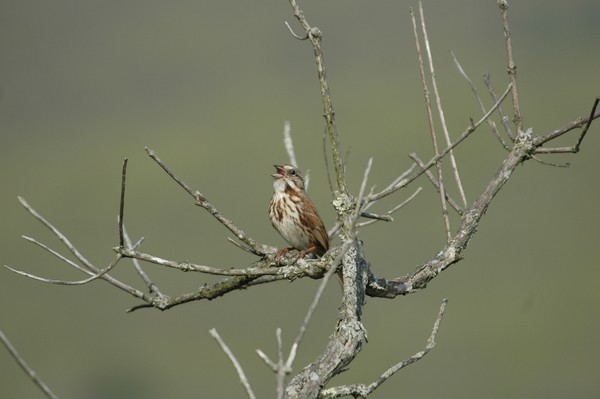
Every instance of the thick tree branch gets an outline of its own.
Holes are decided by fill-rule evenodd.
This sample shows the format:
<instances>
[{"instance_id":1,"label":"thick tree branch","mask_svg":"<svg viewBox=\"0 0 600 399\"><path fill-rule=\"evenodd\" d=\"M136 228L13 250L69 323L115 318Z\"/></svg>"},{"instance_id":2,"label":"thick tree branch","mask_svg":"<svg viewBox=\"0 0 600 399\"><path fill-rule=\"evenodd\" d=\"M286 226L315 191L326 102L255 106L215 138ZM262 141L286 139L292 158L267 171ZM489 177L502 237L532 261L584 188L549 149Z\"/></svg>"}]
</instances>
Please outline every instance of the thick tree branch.
<instances>
[{"instance_id":1,"label":"thick tree branch","mask_svg":"<svg viewBox=\"0 0 600 399\"><path fill-rule=\"evenodd\" d=\"M359 240L354 239L351 246L344 256L342 262L343 298L336 327L323 353L313 362L292 379L286 388L286 398L316 398L325 384L332 378L344 369L353 360L360 350L362 343L366 338L366 331L361 323L362 309L369 266L362 253L362 246Z\"/></svg>"},{"instance_id":2,"label":"thick tree branch","mask_svg":"<svg viewBox=\"0 0 600 399\"><path fill-rule=\"evenodd\" d=\"M526 132L522 132L517 138L513 148L489 182L477 200L464 212L460 226L444 249L437 254L433 258L419 266L413 273L394 279L390 280L370 274L366 291L369 296L389 298L393 298L399 295L404 295L426 287L429 281L433 279L441 272L453 264L461 260L469 242L476 232L480 220L487 210L493 198L509 179L517 167L524 161L532 157L538 147L549 140L560 136L576 127L586 124L586 132L594 118L600 116L595 114L599 100L597 99L594 103L590 116L586 119L581 118L568 124L564 127L544 136L532 137L531 129Z\"/></svg>"}]
</instances>

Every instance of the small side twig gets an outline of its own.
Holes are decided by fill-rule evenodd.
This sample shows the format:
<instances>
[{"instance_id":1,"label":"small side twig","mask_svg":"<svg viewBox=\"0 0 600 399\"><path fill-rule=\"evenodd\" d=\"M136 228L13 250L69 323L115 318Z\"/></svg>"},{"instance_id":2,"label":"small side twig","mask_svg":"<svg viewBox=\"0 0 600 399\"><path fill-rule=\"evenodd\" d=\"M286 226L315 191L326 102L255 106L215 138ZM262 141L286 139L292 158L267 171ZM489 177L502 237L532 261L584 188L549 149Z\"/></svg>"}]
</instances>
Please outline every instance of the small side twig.
<instances>
[{"instance_id":1,"label":"small side twig","mask_svg":"<svg viewBox=\"0 0 600 399\"><path fill-rule=\"evenodd\" d=\"M235 368L239 378L242 385L246 391L247 395L250 399L257 399L240 364L235 356L226 344L222 339L214 327L213 329L209 330L210 335L217 341Z\"/></svg>"},{"instance_id":2,"label":"small side twig","mask_svg":"<svg viewBox=\"0 0 600 399\"><path fill-rule=\"evenodd\" d=\"M460 215L462 215L464 211L456 202L456 201L451 198L447 192L443 194L445 195L448 202L455 211ZM440 190L440 185L433 174L427 169L426 175L439 194ZM422 161L415 153L410 153L409 157L416 162L419 167L424 168L425 166Z\"/></svg>"},{"instance_id":3,"label":"small side twig","mask_svg":"<svg viewBox=\"0 0 600 399\"><path fill-rule=\"evenodd\" d=\"M500 106L498 110L501 122L507 134L514 143L515 140L515 136L508 122L508 117L504 113L503 108ZM488 72L483 75L483 80L489 93L495 103L498 101L498 98L493 87L491 83L491 76Z\"/></svg>"},{"instance_id":4,"label":"small side twig","mask_svg":"<svg viewBox=\"0 0 600 399\"><path fill-rule=\"evenodd\" d=\"M363 212L364 207L363 200L365 192L368 179L374 158L370 157L368 161L367 166L365 169L358 196L356 200L356 207L353 218L351 228L353 232L356 228L357 222L359 217Z\"/></svg>"},{"instance_id":5,"label":"small side twig","mask_svg":"<svg viewBox=\"0 0 600 399\"><path fill-rule=\"evenodd\" d=\"M581 144L594 119L600 117L600 113L596 114L597 108L600 102L600 97L596 97L588 118L585 120L580 119L579 125L583 124L585 121L585 126L576 143L574 146L552 148L540 147L536 148L536 153L544 154L553 153L575 153L579 152ZM547 135L537 138L536 141L542 144L559 136L577 127L578 127L578 123L572 123Z\"/></svg>"},{"instance_id":6,"label":"small side twig","mask_svg":"<svg viewBox=\"0 0 600 399\"><path fill-rule=\"evenodd\" d=\"M59 399L41 379L33 369L28 365L15 348L7 337L1 329L0 332L0 339L10 354L13 358L18 364L25 373L30 377L33 382L44 394L47 398L54 399Z\"/></svg>"},{"instance_id":7,"label":"small side twig","mask_svg":"<svg viewBox=\"0 0 600 399\"><path fill-rule=\"evenodd\" d=\"M478 103L483 113L485 113L485 106L477 89L459 62L453 51L449 51L457 68L460 74L467 82L475 96ZM505 150L510 151L510 147L508 145L501 136L496 127L495 123L490 119L487 120L488 124L491 130L494 135L505 149Z\"/></svg>"},{"instance_id":8,"label":"small side twig","mask_svg":"<svg viewBox=\"0 0 600 399\"><path fill-rule=\"evenodd\" d=\"M119 235L119 243L122 248L124 245L124 234L123 230L124 216L125 192L126 186L126 174L128 159L124 158L122 166L122 172L121 187L120 200L119 215L118 219Z\"/></svg>"},{"instance_id":9,"label":"small side twig","mask_svg":"<svg viewBox=\"0 0 600 399\"><path fill-rule=\"evenodd\" d=\"M306 34L303 36L297 35L293 30L287 21L285 21L285 24L288 29L292 35L293 36L297 39L302 41L308 39L308 34Z\"/></svg>"},{"instance_id":10,"label":"small side twig","mask_svg":"<svg viewBox=\"0 0 600 399\"><path fill-rule=\"evenodd\" d=\"M162 298L164 295L159 289L157 285L151 280L149 276L142 267L140 263L137 259L133 258L132 259L133 264L136 271L150 292ZM137 249L143 240L143 236L135 245L133 245L129 236L126 229L123 227L124 242L127 248L133 250Z\"/></svg>"},{"instance_id":11,"label":"small side twig","mask_svg":"<svg viewBox=\"0 0 600 399\"><path fill-rule=\"evenodd\" d=\"M380 216L389 216L391 219L391 215L395 212L403 207L410 202L422 191L422 187L418 187L413 194L412 194L406 199L402 202L386 212L382 215ZM378 221L378 219L373 219L375 220L371 220L363 222L357 224L357 227L363 227L374 223Z\"/></svg>"}]
</instances>

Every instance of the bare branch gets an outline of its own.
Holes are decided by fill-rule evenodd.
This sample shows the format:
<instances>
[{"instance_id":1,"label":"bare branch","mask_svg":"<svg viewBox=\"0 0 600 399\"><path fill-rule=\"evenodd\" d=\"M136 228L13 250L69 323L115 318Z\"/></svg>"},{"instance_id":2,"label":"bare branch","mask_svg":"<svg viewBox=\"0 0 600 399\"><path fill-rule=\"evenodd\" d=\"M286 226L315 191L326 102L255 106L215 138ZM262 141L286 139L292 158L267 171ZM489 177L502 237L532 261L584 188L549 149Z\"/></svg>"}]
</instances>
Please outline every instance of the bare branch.
<instances>
[{"instance_id":1,"label":"bare branch","mask_svg":"<svg viewBox=\"0 0 600 399\"><path fill-rule=\"evenodd\" d=\"M300 36L295 33L287 21L285 21L285 24L292 35L293 36L297 39L302 41L308 39L308 34L305 34L305 36Z\"/></svg>"},{"instance_id":2,"label":"bare branch","mask_svg":"<svg viewBox=\"0 0 600 399\"><path fill-rule=\"evenodd\" d=\"M16 349L9 340L6 336L2 330L0 330L0 339L11 355L25 373L30 377L33 382L44 394L47 398L54 399L58 399L58 398L43 381L39 378L37 374L25 361L20 355Z\"/></svg>"},{"instance_id":3,"label":"bare branch","mask_svg":"<svg viewBox=\"0 0 600 399\"><path fill-rule=\"evenodd\" d=\"M327 79L323 55L321 47L322 32L316 27L311 27L297 3L296 0L289 0L295 16L298 20L305 32L313 48L321 91L321 93L328 136L329 138L334 166L335 170L338 189L342 194L346 194L347 191L344 167L340 149L339 140L335 118L335 112L332 104L329 86ZM294 37L299 38L295 33Z\"/></svg>"},{"instance_id":4,"label":"bare branch","mask_svg":"<svg viewBox=\"0 0 600 399\"><path fill-rule=\"evenodd\" d=\"M88 270L92 271L96 271L94 267L77 249L63 234L44 218L31 207L24 198L19 196L18 199L21 204L33 217L39 221L45 226L52 231L52 232L67 248Z\"/></svg>"},{"instance_id":5,"label":"bare branch","mask_svg":"<svg viewBox=\"0 0 600 399\"><path fill-rule=\"evenodd\" d=\"M368 161L363 177L356 202L356 208L354 214L352 218L352 226L351 231L356 235L356 227L357 221L359 217L363 212L364 207L363 203L363 199L368 179L374 158L370 157Z\"/></svg>"},{"instance_id":6,"label":"bare branch","mask_svg":"<svg viewBox=\"0 0 600 399\"><path fill-rule=\"evenodd\" d=\"M256 352L259 357L275 372L277 372L278 368L278 365L271 360L262 350L258 349L256 349Z\"/></svg>"},{"instance_id":7,"label":"bare branch","mask_svg":"<svg viewBox=\"0 0 600 399\"><path fill-rule=\"evenodd\" d=\"M290 122L286 120L284 123L284 145L287 152L290 164L295 167L299 167L297 162L292 139L291 134L291 127Z\"/></svg>"},{"instance_id":8,"label":"bare branch","mask_svg":"<svg viewBox=\"0 0 600 399\"><path fill-rule=\"evenodd\" d=\"M463 209L451 198L447 192L444 194L448 202L452 207L459 215L463 215ZM426 175L438 192L440 192L440 186L434 175L427 169ZM408 156L417 163L419 167L424 168L425 166L422 161L415 153L412 153Z\"/></svg>"},{"instance_id":9,"label":"bare branch","mask_svg":"<svg viewBox=\"0 0 600 399\"><path fill-rule=\"evenodd\" d=\"M448 300L444 299L440 307L438 315L429 338L428 339L425 348L404 361L398 363L387 370L375 381L368 385L362 384L348 385L324 389L318 397L324 399L336 398L345 396L366 397L373 392L393 375L403 368L420 360L432 350L436 344L435 340L445 311Z\"/></svg>"},{"instance_id":10,"label":"bare branch","mask_svg":"<svg viewBox=\"0 0 600 399\"><path fill-rule=\"evenodd\" d=\"M492 200L502 187L510 178L513 172L521 162L529 158L531 154L535 149L531 135L531 129L520 135L512 150L489 181L477 200L466 210L461 220L461 224L449 243L431 259L418 267L413 273L393 280L387 280L373 275L369 276L369 283L367 287L367 294L373 296L391 298L413 292L426 287L428 283L448 267L462 259L462 254L476 231L480 220L483 216Z\"/></svg>"},{"instance_id":11,"label":"bare branch","mask_svg":"<svg viewBox=\"0 0 600 399\"><path fill-rule=\"evenodd\" d=\"M251 399L256 399L251 387L241 366L236 358L229 348L219 335L215 328L209 330L210 335L218 342L222 349L228 357L232 363L235 368L241 383L245 389L248 397Z\"/></svg>"},{"instance_id":12,"label":"bare branch","mask_svg":"<svg viewBox=\"0 0 600 399\"><path fill-rule=\"evenodd\" d=\"M509 117L505 116L502 106L498 108L499 117L500 115L501 122L507 134L513 142L516 138L508 122ZM488 72L483 75L483 80L494 102L497 102L498 100L497 96L492 86L491 81L491 76Z\"/></svg>"},{"instance_id":13,"label":"bare branch","mask_svg":"<svg viewBox=\"0 0 600 399\"><path fill-rule=\"evenodd\" d=\"M470 78L466 73L456 57L453 51L449 51L457 68L462 77L466 80L475 96L481 109L484 114L485 112L485 106L481 98L477 89ZM486 120L492 132L504 148L508 151L510 151L510 147L508 145L500 135L498 131L494 122L490 119ZM496 101L496 99L493 100Z\"/></svg>"},{"instance_id":14,"label":"bare branch","mask_svg":"<svg viewBox=\"0 0 600 399\"><path fill-rule=\"evenodd\" d=\"M510 92L511 85L510 83L503 94L494 105L481 119L476 122L471 124L453 143L434 157L422 168L411 176L403 178L394 185L390 186L378 193L373 194L368 197L369 202L376 201L393 193L409 184L425 173L425 171L432 167L450 151L462 142L468 137L484 122L489 118L491 114L495 111Z\"/></svg>"},{"instance_id":15,"label":"bare branch","mask_svg":"<svg viewBox=\"0 0 600 399\"><path fill-rule=\"evenodd\" d=\"M89 275L94 275L89 270L69 259L52 249L46 245L41 243L35 239L27 236L22 235L22 238L40 247L74 268L85 273Z\"/></svg>"},{"instance_id":16,"label":"bare branch","mask_svg":"<svg viewBox=\"0 0 600 399\"><path fill-rule=\"evenodd\" d=\"M418 187L412 195L396 206L388 211L383 215L381 216L385 216L389 215L391 217L392 214L416 198L417 195L422 191L422 187ZM371 220L369 221L362 222L357 224L357 227L363 227L376 222L379 220Z\"/></svg>"},{"instance_id":17,"label":"bare branch","mask_svg":"<svg viewBox=\"0 0 600 399\"><path fill-rule=\"evenodd\" d=\"M575 120L562 127L544 135L535 138L534 142L537 147L535 153L571 152L576 154L579 150L580 145L588 130L593 120L600 117L600 111L596 112L600 101L600 97L596 97L589 115L587 118L582 117ZM576 143L573 147L564 147L565 151L550 151L553 149L548 149L544 147L539 147L543 144L556 138L574 129L584 126L585 123L585 126Z\"/></svg>"},{"instance_id":18,"label":"bare branch","mask_svg":"<svg viewBox=\"0 0 600 399\"><path fill-rule=\"evenodd\" d=\"M32 239L25 237L24 238L46 249L70 265L90 275L100 274L100 270L96 267L84 257L70 241L68 238L30 206L24 198L18 197L19 201L31 215L45 226L52 231L52 232L83 265L83 268L69 260L56 252ZM107 274L104 274L99 277L118 288L130 294L147 302L150 302L151 298L142 292L114 278Z\"/></svg>"},{"instance_id":19,"label":"bare branch","mask_svg":"<svg viewBox=\"0 0 600 399\"><path fill-rule=\"evenodd\" d=\"M364 211L360 213L360 216L365 218L372 219L380 221L393 222L393 217L392 217L388 214L383 214L383 215L366 212L365 213Z\"/></svg>"},{"instance_id":20,"label":"bare branch","mask_svg":"<svg viewBox=\"0 0 600 399\"><path fill-rule=\"evenodd\" d=\"M124 221L124 208L125 200L126 178L127 163L128 161L126 157L123 161L122 168L121 192L120 197L120 203L118 220L119 232L119 244L122 248L124 245L124 229L123 225Z\"/></svg>"},{"instance_id":21,"label":"bare branch","mask_svg":"<svg viewBox=\"0 0 600 399\"><path fill-rule=\"evenodd\" d=\"M285 267L274 267L270 266L264 267L256 267L254 266L243 269L228 268L228 269L219 268L187 262L179 262L165 259L131 249L115 247L114 250L123 256L137 259L187 272L199 272L213 275L230 276L239 276L256 277L264 275L284 275L298 271L302 268L304 272L311 270L315 265L321 263L317 261L300 259L296 262ZM286 258L282 258L280 262L286 262ZM313 269L312 273L316 272Z\"/></svg>"},{"instance_id":22,"label":"bare branch","mask_svg":"<svg viewBox=\"0 0 600 399\"><path fill-rule=\"evenodd\" d=\"M438 113L440 119L447 147L451 142L446 122L437 83L436 73L435 75L433 60L426 27L422 1L419 1L419 9L420 13L422 30L427 53L432 84L434 91ZM453 151L449 152L450 165L452 169L457 187L464 207L468 206L464 190ZM442 185L441 174L439 184ZM448 231L448 239L450 233Z\"/></svg>"},{"instance_id":23,"label":"bare branch","mask_svg":"<svg viewBox=\"0 0 600 399\"><path fill-rule=\"evenodd\" d=\"M159 289L157 285L152 281L147 273L143 269L141 265L137 259L132 258L132 262L136 271L144 283L148 288L150 292L162 298L164 295ZM125 227L124 229L123 227L124 243L128 249L134 250L138 248L144 238L141 238L136 245L133 245Z\"/></svg>"},{"instance_id":24,"label":"bare branch","mask_svg":"<svg viewBox=\"0 0 600 399\"><path fill-rule=\"evenodd\" d=\"M432 141L435 157L439 156L439 150L433 117L433 112L431 106L427 81L425 75L425 70L420 46L416 20L411 7L411 17L413 25L413 30L420 73L423 87L430 133ZM440 189L440 200L442 209L442 213L447 239L450 239L451 229L448 214L443 181L443 176L441 163L439 158L435 163ZM421 19L421 25L427 52L430 58L429 43L427 36L423 12L422 5L419 1L419 7ZM434 75L432 66L431 70L432 80Z\"/></svg>"},{"instance_id":25,"label":"bare branch","mask_svg":"<svg viewBox=\"0 0 600 399\"><path fill-rule=\"evenodd\" d=\"M107 267L101 270L97 273L88 278L81 280L73 281L69 281L53 279L46 278L42 277L19 270L13 268L9 266L5 265L5 268L15 273L32 279L38 281L51 284L60 285L66 285L70 286L83 285L102 277L116 266L119 260L122 259L122 256L118 254L115 260L110 263Z\"/></svg>"},{"instance_id":26,"label":"bare branch","mask_svg":"<svg viewBox=\"0 0 600 399\"><path fill-rule=\"evenodd\" d=\"M519 102L516 77L517 73L517 68L514 63L512 43L508 19L508 2L505 0L496 0L501 12L503 23L503 28L506 46L507 58L508 65L507 70L512 87L511 92L511 96L514 114L514 121L517 131L517 136L522 133L523 125Z\"/></svg>"},{"instance_id":27,"label":"bare branch","mask_svg":"<svg viewBox=\"0 0 600 399\"><path fill-rule=\"evenodd\" d=\"M243 230L236 226L232 221L228 219L222 214L198 191L194 191L184 182L165 164L158 157L155 152L147 147L145 147L147 154L176 182L195 199L195 204L205 209L236 236L240 240L250 247L256 255L262 256L268 253L268 247L258 244L252 239L245 234Z\"/></svg>"}]
</instances>

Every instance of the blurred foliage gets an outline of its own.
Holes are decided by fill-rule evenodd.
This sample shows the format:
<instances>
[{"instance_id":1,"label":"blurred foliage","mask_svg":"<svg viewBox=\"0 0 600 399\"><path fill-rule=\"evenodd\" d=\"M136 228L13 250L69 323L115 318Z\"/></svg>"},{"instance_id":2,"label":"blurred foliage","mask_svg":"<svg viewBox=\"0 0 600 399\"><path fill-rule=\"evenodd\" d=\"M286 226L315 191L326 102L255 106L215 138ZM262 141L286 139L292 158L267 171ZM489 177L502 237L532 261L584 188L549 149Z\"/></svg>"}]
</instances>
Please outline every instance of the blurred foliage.
<instances>
[{"instance_id":1,"label":"blurred foliage","mask_svg":"<svg viewBox=\"0 0 600 399\"><path fill-rule=\"evenodd\" d=\"M24 233L67 253L54 238L22 210L15 197L21 195L68 236L100 268L111 261L116 243L121 159L130 158L125 222L134 240L144 235L144 250L159 256L224 267L249 265L254 259L227 243L228 232L200 209L143 153L147 144L186 181L259 242L284 245L269 224L266 211L271 192L271 164L286 161L282 141L283 122L290 119L299 163L311 172L311 194L328 226L334 220L322 154L322 110L311 48L289 36L284 20L296 27L287 2L156 1L7 1L0 3L0 202L0 263L52 278L80 279L80 275L20 238ZM596 257L600 218L597 211L599 126L593 126L579 155L544 158L553 162L571 162L571 168L552 168L528 161L495 199L463 261L439 277L424 292L390 301L369 298L363 319L370 339L351 369L335 382L371 382L383 369L423 348L443 296L451 299L434 352L385 383L373 397L446 397L593 397L598 391L600 277ZM282 327L286 345L290 345L318 283L308 280L257 287L210 302L191 303L162 313L148 309L125 315L124 310L138 302L100 281L81 287L46 286L0 269L0 326L39 374L61 398L141 398L244 397L233 369L207 332L214 326L239 358L260 398L274 395L274 377L254 353L256 347L275 354L275 328ZM349 186L356 191L368 158L375 158L370 183L382 187L411 164L406 154L414 150L425 160L431 153L408 9L416 2L332 0L301 3L311 23L324 31L324 48L342 144L349 152ZM510 16L525 125L543 133L588 112L594 97L599 95L597 39L600 35L600 5L596 0L554 1L511 2ZM439 84L451 133L456 137L480 112L470 91L453 66L448 50L452 49L483 94L482 73L490 72L498 93L505 87L505 55L500 17L495 2L429 0L424 3ZM389 224L379 223L360 232L374 272L391 277L406 273L440 249L444 239L438 201L427 181L421 180L424 192ZM471 202L506 153L484 127L456 151ZM335 323L340 288L332 283L311 324L295 366L298 371L320 353ZM8 398L42 397L6 353L0 351L0 396ZM206 282L206 276L166 271L149 264L146 269L169 295L192 290ZM130 264L123 262L113 274L138 284ZM403 200L409 190L379 206L379 212Z\"/></svg>"}]
</instances>

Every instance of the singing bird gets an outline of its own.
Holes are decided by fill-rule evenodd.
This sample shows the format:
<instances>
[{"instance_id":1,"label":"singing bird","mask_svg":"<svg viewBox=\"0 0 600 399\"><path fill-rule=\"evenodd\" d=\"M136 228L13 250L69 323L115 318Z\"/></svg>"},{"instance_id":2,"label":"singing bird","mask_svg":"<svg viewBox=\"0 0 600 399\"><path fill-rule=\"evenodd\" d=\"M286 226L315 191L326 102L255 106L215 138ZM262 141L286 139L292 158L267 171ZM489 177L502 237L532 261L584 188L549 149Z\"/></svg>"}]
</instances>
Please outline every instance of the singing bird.
<instances>
[{"instance_id":1,"label":"singing bird","mask_svg":"<svg viewBox=\"0 0 600 399\"><path fill-rule=\"evenodd\" d=\"M299 258L311 253L321 257L329 248L329 238L323 222L318 213L313 203L307 195L302 174L295 166L286 165L274 165L276 173L272 174L274 193L270 203L269 214L272 225L291 246L278 251L276 258L281 256L293 249L299 250Z\"/></svg>"}]
</instances>

